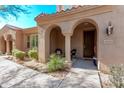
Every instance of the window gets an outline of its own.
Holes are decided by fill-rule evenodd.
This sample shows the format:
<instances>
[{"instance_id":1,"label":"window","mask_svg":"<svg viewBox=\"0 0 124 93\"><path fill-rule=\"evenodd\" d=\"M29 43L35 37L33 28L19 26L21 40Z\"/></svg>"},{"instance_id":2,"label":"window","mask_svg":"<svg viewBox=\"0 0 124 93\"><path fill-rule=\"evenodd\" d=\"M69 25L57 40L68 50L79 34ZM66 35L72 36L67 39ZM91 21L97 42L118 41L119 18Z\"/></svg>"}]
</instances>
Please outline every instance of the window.
<instances>
[{"instance_id":1,"label":"window","mask_svg":"<svg viewBox=\"0 0 124 93\"><path fill-rule=\"evenodd\" d=\"M27 37L27 48L33 48L38 47L38 35L34 34L33 34Z\"/></svg>"},{"instance_id":2,"label":"window","mask_svg":"<svg viewBox=\"0 0 124 93\"><path fill-rule=\"evenodd\" d=\"M30 36L27 36L27 48L30 48Z\"/></svg>"},{"instance_id":3,"label":"window","mask_svg":"<svg viewBox=\"0 0 124 93\"><path fill-rule=\"evenodd\" d=\"M31 36L31 48L35 47L35 36Z\"/></svg>"},{"instance_id":4,"label":"window","mask_svg":"<svg viewBox=\"0 0 124 93\"><path fill-rule=\"evenodd\" d=\"M38 47L38 35L36 35L36 47Z\"/></svg>"}]
</instances>

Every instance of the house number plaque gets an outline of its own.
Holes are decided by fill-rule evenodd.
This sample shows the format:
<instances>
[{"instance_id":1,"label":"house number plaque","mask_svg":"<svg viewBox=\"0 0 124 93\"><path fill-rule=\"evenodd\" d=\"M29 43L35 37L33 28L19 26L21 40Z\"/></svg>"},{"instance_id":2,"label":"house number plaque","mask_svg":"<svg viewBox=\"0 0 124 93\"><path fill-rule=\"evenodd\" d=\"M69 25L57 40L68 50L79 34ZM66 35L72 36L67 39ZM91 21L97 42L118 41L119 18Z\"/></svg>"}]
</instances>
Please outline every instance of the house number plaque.
<instances>
[{"instance_id":1,"label":"house number plaque","mask_svg":"<svg viewBox=\"0 0 124 93\"><path fill-rule=\"evenodd\" d=\"M109 40L104 40L104 44L113 44L113 40L107 39Z\"/></svg>"}]
</instances>

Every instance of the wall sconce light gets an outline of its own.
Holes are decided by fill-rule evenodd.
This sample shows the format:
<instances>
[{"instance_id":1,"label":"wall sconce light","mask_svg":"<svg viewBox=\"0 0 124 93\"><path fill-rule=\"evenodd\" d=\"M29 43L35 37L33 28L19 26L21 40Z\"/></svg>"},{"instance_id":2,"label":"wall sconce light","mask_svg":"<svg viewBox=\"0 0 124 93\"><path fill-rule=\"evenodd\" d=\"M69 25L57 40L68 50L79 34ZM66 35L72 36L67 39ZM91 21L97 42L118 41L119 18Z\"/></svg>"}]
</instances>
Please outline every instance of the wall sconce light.
<instances>
[{"instance_id":1,"label":"wall sconce light","mask_svg":"<svg viewBox=\"0 0 124 93\"><path fill-rule=\"evenodd\" d=\"M113 32L113 27L110 21L108 24L108 27L106 29L106 33L108 36L112 34Z\"/></svg>"}]
</instances>

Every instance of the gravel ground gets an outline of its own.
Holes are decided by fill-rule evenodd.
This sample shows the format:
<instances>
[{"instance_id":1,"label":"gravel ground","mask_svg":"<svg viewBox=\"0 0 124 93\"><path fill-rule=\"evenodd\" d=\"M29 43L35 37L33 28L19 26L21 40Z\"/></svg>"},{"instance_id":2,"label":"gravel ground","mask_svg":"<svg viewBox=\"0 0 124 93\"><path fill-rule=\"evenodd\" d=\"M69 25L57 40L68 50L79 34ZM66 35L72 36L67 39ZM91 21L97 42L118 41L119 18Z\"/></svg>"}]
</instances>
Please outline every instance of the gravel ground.
<instances>
[{"instance_id":1,"label":"gravel ground","mask_svg":"<svg viewBox=\"0 0 124 93\"><path fill-rule=\"evenodd\" d=\"M101 83L103 88L115 88L112 84L109 79L109 74L105 74L101 72L98 74L100 75Z\"/></svg>"}]
</instances>

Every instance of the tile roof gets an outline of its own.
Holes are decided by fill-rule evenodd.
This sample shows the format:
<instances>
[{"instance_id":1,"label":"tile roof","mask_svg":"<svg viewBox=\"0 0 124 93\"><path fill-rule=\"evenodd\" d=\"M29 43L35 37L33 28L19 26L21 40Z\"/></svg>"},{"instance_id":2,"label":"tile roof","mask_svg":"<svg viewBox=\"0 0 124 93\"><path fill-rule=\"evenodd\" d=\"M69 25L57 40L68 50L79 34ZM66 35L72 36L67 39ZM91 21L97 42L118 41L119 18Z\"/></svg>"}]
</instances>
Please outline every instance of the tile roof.
<instances>
[{"instance_id":1,"label":"tile roof","mask_svg":"<svg viewBox=\"0 0 124 93\"><path fill-rule=\"evenodd\" d=\"M2 29L7 27L14 30L22 30L22 28L17 27L7 24L0 30L2 30Z\"/></svg>"},{"instance_id":2,"label":"tile roof","mask_svg":"<svg viewBox=\"0 0 124 93\"><path fill-rule=\"evenodd\" d=\"M80 6L73 7L69 9L59 11L52 14L48 14L44 13L39 14L35 19L39 18L40 17L46 16L59 14L69 12L74 11L81 8L85 8L90 6L92 5L78 5Z\"/></svg>"}]
</instances>

